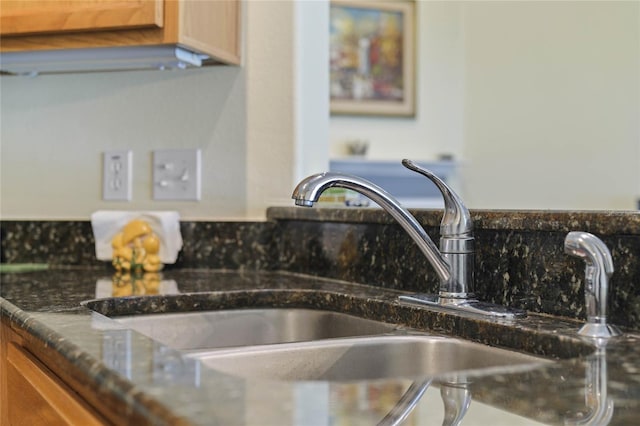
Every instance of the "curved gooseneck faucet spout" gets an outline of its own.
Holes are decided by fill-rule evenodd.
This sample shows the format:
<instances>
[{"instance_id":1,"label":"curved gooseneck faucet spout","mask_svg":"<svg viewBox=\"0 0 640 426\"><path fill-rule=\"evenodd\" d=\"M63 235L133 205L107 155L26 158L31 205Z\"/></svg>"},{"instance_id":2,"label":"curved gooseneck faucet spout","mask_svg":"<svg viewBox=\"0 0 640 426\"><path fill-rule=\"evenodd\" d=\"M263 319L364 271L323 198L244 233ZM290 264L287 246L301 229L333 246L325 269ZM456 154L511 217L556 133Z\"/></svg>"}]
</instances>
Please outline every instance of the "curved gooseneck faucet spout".
<instances>
[{"instance_id":1,"label":"curved gooseneck faucet spout","mask_svg":"<svg viewBox=\"0 0 640 426\"><path fill-rule=\"evenodd\" d=\"M413 295L404 295L400 297L403 302L424 305L438 306L447 309L470 312L476 314L512 318L525 315L524 311L481 302L474 299L473 290L474 268L474 251L473 224L468 210L457 195L438 177L429 170L421 168L411 161L406 159L401 162L405 167L426 177L438 187L444 199L445 211L440 228L440 248L436 246L415 218L392 196L386 191L373 183L359 177L341 173L328 172L312 175L302 180L295 189L292 195L296 205L310 207L316 202L324 191L333 187L343 188L355 191L371 199L391 215L413 239L434 269L440 281L439 293L437 297L423 294Z\"/></svg>"},{"instance_id":2,"label":"curved gooseneck faucet spout","mask_svg":"<svg viewBox=\"0 0 640 426\"><path fill-rule=\"evenodd\" d=\"M310 176L299 183L292 195L296 205L311 207L325 190L332 187L337 187L352 190L365 195L385 210L398 222L414 241L433 267L441 282L450 282L451 276L449 266L431 239L414 217L391 196L388 192L376 185L360 177L339 173L326 172Z\"/></svg>"}]
</instances>

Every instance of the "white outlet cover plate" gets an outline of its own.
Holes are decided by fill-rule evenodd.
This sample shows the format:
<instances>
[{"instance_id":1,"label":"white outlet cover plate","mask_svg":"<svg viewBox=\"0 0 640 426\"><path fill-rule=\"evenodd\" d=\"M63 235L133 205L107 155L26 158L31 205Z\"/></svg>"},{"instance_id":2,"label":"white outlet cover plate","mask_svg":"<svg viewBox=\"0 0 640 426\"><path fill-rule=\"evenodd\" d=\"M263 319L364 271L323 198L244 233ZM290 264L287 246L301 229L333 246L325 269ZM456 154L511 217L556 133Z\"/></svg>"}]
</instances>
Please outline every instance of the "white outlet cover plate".
<instances>
[{"instance_id":1,"label":"white outlet cover plate","mask_svg":"<svg viewBox=\"0 0 640 426\"><path fill-rule=\"evenodd\" d=\"M166 149L166 150L153 150L153 200L197 201L201 199L201 153L200 149Z\"/></svg>"},{"instance_id":2,"label":"white outlet cover plate","mask_svg":"<svg viewBox=\"0 0 640 426\"><path fill-rule=\"evenodd\" d=\"M132 150L110 150L103 153L103 193L103 200L112 201L130 201L132 198Z\"/></svg>"}]
</instances>

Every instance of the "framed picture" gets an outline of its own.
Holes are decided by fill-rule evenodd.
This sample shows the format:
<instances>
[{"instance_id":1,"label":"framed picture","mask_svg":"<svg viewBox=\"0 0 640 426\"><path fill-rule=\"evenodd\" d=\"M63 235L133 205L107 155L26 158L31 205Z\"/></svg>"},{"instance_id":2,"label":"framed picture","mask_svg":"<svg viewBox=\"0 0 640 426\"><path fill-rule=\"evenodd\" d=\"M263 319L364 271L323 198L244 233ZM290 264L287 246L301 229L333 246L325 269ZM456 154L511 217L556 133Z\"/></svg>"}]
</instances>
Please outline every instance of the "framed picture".
<instances>
[{"instance_id":1,"label":"framed picture","mask_svg":"<svg viewBox=\"0 0 640 426\"><path fill-rule=\"evenodd\" d=\"M415 116L415 91L414 12L415 6L413 1L397 1L332 0L330 8L330 105L332 114L394 115L403 116Z\"/></svg>"}]
</instances>

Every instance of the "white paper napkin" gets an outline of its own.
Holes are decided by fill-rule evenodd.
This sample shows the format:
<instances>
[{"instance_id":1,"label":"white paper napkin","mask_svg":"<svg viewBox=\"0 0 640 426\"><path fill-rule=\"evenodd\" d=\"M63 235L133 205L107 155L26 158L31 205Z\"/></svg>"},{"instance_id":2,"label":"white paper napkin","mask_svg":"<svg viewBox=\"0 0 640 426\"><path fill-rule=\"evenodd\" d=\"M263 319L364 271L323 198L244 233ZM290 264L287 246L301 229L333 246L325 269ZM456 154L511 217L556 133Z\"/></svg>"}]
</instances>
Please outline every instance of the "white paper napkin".
<instances>
[{"instance_id":1,"label":"white paper napkin","mask_svg":"<svg viewBox=\"0 0 640 426\"><path fill-rule=\"evenodd\" d=\"M160 240L159 258L163 264L174 264L183 244L180 229L180 220L179 213L174 211L145 211L141 212L131 211L97 211L91 215L91 222L95 240L96 257L100 260L112 260L112 240L115 235L122 231L123 227L133 219L140 219L148 223Z\"/></svg>"}]
</instances>

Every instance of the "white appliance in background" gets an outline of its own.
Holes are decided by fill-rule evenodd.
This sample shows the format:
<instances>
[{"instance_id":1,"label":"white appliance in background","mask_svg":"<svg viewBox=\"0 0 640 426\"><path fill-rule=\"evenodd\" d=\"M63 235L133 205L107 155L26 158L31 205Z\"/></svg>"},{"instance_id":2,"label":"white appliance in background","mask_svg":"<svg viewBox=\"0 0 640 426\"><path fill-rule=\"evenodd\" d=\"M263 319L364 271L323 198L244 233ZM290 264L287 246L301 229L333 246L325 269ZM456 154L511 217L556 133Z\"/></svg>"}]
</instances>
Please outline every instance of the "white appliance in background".
<instances>
[{"instance_id":1,"label":"white appliance in background","mask_svg":"<svg viewBox=\"0 0 640 426\"><path fill-rule=\"evenodd\" d=\"M358 176L368 180L383 188L392 195L406 208L444 208L443 199L435 184L421 175L407 169L398 161L367 160L359 158L330 160L330 171L345 173ZM457 165L456 161L415 161L420 165L432 171L448 184L453 180Z\"/></svg>"}]
</instances>

